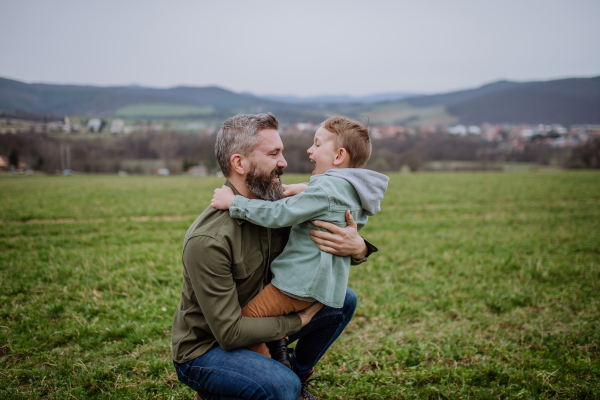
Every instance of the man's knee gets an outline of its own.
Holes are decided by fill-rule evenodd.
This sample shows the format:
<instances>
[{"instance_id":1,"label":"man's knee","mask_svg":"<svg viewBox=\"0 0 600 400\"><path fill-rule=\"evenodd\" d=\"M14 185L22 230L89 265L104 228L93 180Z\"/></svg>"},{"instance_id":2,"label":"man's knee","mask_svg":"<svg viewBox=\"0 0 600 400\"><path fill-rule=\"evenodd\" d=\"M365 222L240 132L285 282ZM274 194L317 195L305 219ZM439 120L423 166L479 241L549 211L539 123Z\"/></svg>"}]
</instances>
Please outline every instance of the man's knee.
<instances>
[{"instance_id":1,"label":"man's knee","mask_svg":"<svg viewBox=\"0 0 600 400\"><path fill-rule=\"evenodd\" d=\"M274 399L291 400L297 400L300 394L301 388L301 384L299 378L290 370L284 367L286 371L278 370L276 379L271 379L272 386L269 390L272 394Z\"/></svg>"},{"instance_id":2,"label":"man's knee","mask_svg":"<svg viewBox=\"0 0 600 400\"><path fill-rule=\"evenodd\" d=\"M351 317L353 315L357 305L357 295L352 289L348 288L346 290L346 295L343 307L344 311L344 315Z\"/></svg>"}]
</instances>

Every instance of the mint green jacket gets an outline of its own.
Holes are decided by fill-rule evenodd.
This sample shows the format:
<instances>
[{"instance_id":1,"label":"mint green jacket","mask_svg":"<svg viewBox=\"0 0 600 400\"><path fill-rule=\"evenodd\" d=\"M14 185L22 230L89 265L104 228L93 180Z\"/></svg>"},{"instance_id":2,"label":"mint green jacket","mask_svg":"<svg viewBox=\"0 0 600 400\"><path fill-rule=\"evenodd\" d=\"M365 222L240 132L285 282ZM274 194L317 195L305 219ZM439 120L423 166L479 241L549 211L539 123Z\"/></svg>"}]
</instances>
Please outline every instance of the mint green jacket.
<instances>
[{"instance_id":1,"label":"mint green jacket","mask_svg":"<svg viewBox=\"0 0 600 400\"><path fill-rule=\"evenodd\" d=\"M273 285L289 295L309 301L315 300L334 308L342 308L345 297L351 260L350 256L342 257L321 251L311 239L310 230L319 228L314 225L313 221L318 220L327 221L341 227L346 227L345 211L350 210L360 230L366 224L368 217L361 203L361 197L353 185L346 179L321 174L312 176L306 190L298 195L273 202L258 200L253 200L237 195L232 203L230 210L230 217L244 219L262 227L275 228L292 226L289 241L281 255L271 263Z\"/></svg>"}]
</instances>

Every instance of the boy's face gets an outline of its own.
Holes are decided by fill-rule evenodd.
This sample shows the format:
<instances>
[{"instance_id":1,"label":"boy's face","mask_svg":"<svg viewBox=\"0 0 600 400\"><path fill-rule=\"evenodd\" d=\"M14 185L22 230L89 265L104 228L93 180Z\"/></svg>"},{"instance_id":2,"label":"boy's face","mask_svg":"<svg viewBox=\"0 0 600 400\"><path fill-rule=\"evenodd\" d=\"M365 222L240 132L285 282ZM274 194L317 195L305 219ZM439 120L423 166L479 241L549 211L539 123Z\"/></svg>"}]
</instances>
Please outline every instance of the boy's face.
<instances>
[{"instance_id":1,"label":"boy's face","mask_svg":"<svg viewBox=\"0 0 600 400\"><path fill-rule=\"evenodd\" d=\"M315 169L312 173L313 175L322 174L328 170L336 167L333 163L336 157L338 149L335 143L335 138L333 134L322 127L320 127L315 134L313 145L307 150L310 159L315 165Z\"/></svg>"}]
</instances>

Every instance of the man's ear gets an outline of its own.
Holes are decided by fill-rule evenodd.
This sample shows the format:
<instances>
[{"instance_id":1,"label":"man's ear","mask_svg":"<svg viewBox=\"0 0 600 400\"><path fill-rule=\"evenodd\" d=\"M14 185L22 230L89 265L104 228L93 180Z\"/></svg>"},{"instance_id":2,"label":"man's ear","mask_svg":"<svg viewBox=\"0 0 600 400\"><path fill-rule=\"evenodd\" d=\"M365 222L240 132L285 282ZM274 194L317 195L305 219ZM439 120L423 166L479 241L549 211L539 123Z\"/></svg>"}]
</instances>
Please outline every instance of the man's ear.
<instances>
[{"instance_id":1,"label":"man's ear","mask_svg":"<svg viewBox=\"0 0 600 400\"><path fill-rule=\"evenodd\" d=\"M245 170L244 165L245 163L243 161L244 157L240 154L233 154L230 158L230 162L233 170L239 174L244 176Z\"/></svg>"},{"instance_id":2,"label":"man's ear","mask_svg":"<svg viewBox=\"0 0 600 400\"><path fill-rule=\"evenodd\" d=\"M337 152L336 156L333 162L334 165L338 166L342 164L347 160L349 160L349 155L346 149L344 148L339 148Z\"/></svg>"}]
</instances>

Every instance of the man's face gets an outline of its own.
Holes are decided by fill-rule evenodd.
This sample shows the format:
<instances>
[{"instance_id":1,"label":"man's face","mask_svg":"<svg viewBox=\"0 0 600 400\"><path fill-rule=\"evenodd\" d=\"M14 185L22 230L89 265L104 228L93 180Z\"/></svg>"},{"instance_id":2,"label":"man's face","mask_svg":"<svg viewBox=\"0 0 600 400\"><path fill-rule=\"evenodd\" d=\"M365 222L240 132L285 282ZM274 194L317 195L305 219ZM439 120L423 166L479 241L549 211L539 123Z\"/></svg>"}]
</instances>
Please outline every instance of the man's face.
<instances>
[{"instance_id":1,"label":"man's face","mask_svg":"<svg viewBox=\"0 0 600 400\"><path fill-rule=\"evenodd\" d=\"M246 184L249 190L258 198L270 201L275 201L283 198L283 189L281 185L280 177L284 172L287 163L282 153L283 149L283 144L277 131L273 129L265 129L258 133L260 139L259 143L249 157L249 171L246 176Z\"/></svg>"}]
</instances>

